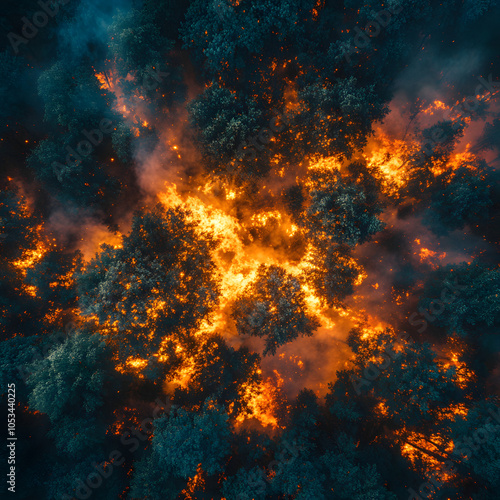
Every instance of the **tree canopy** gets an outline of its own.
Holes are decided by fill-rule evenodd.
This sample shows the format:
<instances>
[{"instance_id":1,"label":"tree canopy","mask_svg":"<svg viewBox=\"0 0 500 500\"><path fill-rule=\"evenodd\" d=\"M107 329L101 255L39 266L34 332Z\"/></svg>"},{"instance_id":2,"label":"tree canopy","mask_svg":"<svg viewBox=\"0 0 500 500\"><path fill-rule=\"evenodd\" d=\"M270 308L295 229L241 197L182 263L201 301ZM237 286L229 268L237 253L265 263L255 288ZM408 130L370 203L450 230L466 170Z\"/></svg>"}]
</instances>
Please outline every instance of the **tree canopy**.
<instances>
[{"instance_id":1,"label":"tree canopy","mask_svg":"<svg viewBox=\"0 0 500 500\"><path fill-rule=\"evenodd\" d=\"M124 356L129 355L148 357L157 351L163 338L185 328L195 328L216 303L218 298L218 285L210 252L215 243L208 235L198 232L194 224L187 219L187 213L180 209L168 209L158 204L153 210L138 213L134 218L130 235L123 237L122 248L103 247L102 251L88 266L78 278L80 308L86 315L95 314L101 323L116 326L116 338L112 339Z\"/></svg>"},{"instance_id":2,"label":"tree canopy","mask_svg":"<svg viewBox=\"0 0 500 500\"><path fill-rule=\"evenodd\" d=\"M286 273L284 269L274 266L267 267L263 265L259 269L255 281L250 284L236 301L233 307L233 313L238 331L242 335L251 335L265 338L264 356L268 353L274 354L279 347L301 335L310 336L319 325L318 321L307 312L305 302L305 297L298 280Z\"/></svg>"}]
</instances>

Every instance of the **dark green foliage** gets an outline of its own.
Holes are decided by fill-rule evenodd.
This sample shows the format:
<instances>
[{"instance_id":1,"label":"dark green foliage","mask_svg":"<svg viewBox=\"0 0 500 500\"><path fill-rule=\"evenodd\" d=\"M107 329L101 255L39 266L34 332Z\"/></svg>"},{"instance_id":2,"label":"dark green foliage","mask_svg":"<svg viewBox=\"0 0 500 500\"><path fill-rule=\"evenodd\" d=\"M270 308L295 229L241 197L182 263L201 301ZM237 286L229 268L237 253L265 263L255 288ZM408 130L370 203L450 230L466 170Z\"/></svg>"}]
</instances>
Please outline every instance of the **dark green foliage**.
<instances>
[{"instance_id":1,"label":"dark green foliage","mask_svg":"<svg viewBox=\"0 0 500 500\"><path fill-rule=\"evenodd\" d=\"M463 16L465 22L472 21L478 19L490 11L493 7L497 6L496 2L489 0L479 1L469 0L464 1L464 12Z\"/></svg>"},{"instance_id":2,"label":"dark green foliage","mask_svg":"<svg viewBox=\"0 0 500 500\"><path fill-rule=\"evenodd\" d=\"M252 59L252 56L261 56L263 51L277 52L280 46L300 39L305 27L298 21L309 15L314 5L313 0L289 0L276 4L267 0L259 0L255 2L244 0L235 5L227 0L216 2L206 2L202 0L196 0L191 5L186 15L186 21L181 31L186 47L192 47L199 59L205 59L205 66L208 72L213 73L219 72L229 77L234 70L245 68L245 59Z\"/></svg>"},{"instance_id":3,"label":"dark green foliage","mask_svg":"<svg viewBox=\"0 0 500 500\"><path fill-rule=\"evenodd\" d=\"M107 455L96 453L94 449L85 454L81 459L59 460L52 464L43 481L46 491L46 500L66 500L88 495L97 500L104 500L112 498L118 498L123 490L126 478L124 472L119 466L108 463L104 465ZM104 470L104 474L97 472L98 469ZM40 495L40 488L35 493Z\"/></svg>"},{"instance_id":4,"label":"dark green foliage","mask_svg":"<svg viewBox=\"0 0 500 500\"><path fill-rule=\"evenodd\" d=\"M153 24L159 28L162 35L178 39L177 32L189 6L192 1L190 0L144 0L142 3L142 7L141 11L146 19L149 19Z\"/></svg>"},{"instance_id":5,"label":"dark green foliage","mask_svg":"<svg viewBox=\"0 0 500 500\"><path fill-rule=\"evenodd\" d=\"M103 361L107 360L107 356L104 339L98 334L93 335L82 332L69 339L46 358L35 365L33 374L29 377L29 384L32 389L30 397L30 404L39 411L47 414L52 421L56 421L70 409L91 413L103 404L103 388L106 365ZM65 377L57 376L63 373ZM72 404L76 402L80 404Z\"/></svg>"},{"instance_id":6,"label":"dark green foliage","mask_svg":"<svg viewBox=\"0 0 500 500\"><path fill-rule=\"evenodd\" d=\"M348 436L342 433L338 439L338 444L336 448L328 451L320 456L306 454L302 451L285 462L272 482L272 487L275 492L290 495L298 499L307 500L337 498L343 500L372 498L378 500L395 500L396 496L385 489L382 483L382 479L375 466L360 464L359 453L353 440Z\"/></svg>"},{"instance_id":7,"label":"dark green foliage","mask_svg":"<svg viewBox=\"0 0 500 500\"><path fill-rule=\"evenodd\" d=\"M272 489L277 493L294 496L293 498L304 500L314 500L312 499L326 500L324 484L326 478L321 469L313 462L298 458L300 459L288 461L283 471L272 481Z\"/></svg>"},{"instance_id":8,"label":"dark green foliage","mask_svg":"<svg viewBox=\"0 0 500 500\"><path fill-rule=\"evenodd\" d=\"M458 392L453 381L455 371L453 367L446 371L437 363L436 356L429 344L420 344L413 343L405 345L400 357L385 370L381 374L376 383L377 393L385 400L388 407L388 412L392 419L399 424L414 425L435 419L439 411L447 407L457 396Z\"/></svg>"},{"instance_id":9,"label":"dark green foliage","mask_svg":"<svg viewBox=\"0 0 500 500\"><path fill-rule=\"evenodd\" d=\"M78 252L68 253L56 247L48 250L37 264L27 270L26 283L37 288L37 297L46 305L58 306L67 309L75 307L77 298L76 293L76 289L73 277L74 273L80 271L82 266L82 255Z\"/></svg>"},{"instance_id":10,"label":"dark green foliage","mask_svg":"<svg viewBox=\"0 0 500 500\"><path fill-rule=\"evenodd\" d=\"M29 212L26 206L26 200L21 197L16 190L0 190L0 249L1 263L2 267L6 266L7 262L19 259L25 251L36 248L35 232L38 221L36 217L32 216Z\"/></svg>"},{"instance_id":11,"label":"dark green foliage","mask_svg":"<svg viewBox=\"0 0 500 500\"><path fill-rule=\"evenodd\" d=\"M160 466L164 468L166 473L179 477L187 478L195 475L199 464L206 473L212 475L223 470L224 459L230 454L230 433L227 414L212 402L207 401L199 413L179 409L175 415L161 418L155 421L155 428L152 446L158 458Z\"/></svg>"},{"instance_id":12,"label":"dark green foliage","mask_svg":"<svg viewBox=\"0 0 500 500\"><path fill-rule=\"evenodd\" d=\"M265 498L269 493L269 487L263 470L255 466L254 468L247 470L243 468L239 469L236 475L229 477L223 484L222 493L225 498L233 498L236 500L250 500L254 498Z\"/></svg>"},{"instance_id":13,"label":"dark green foliage","mask_svg":"<svg viewBox=\"0 0 500 500\"><path fill-rule=\"evenodd\" d=\"M118 74L123 78L130 72L138 72L140 81L144 76L144 72L148 65L159 67L162 63L162 55L168 52L174 44L161 35L159 27L138 11L125 12L121 12L115 16L114 22L109 28L110 43L109 48L117 63Z\"/></svg>"},{"instance_id":14,"label":"dark green foliage","mask_svg":"<svg viewBox=\"0 0 500 500\"><path fill-rule=\"evenodd\" d=\"M360 270L356 263L350 256L349 248L344 246L331 246L326 248L323 246L319 247L311 260L312 267L307 270L306 275L313 285L320 296L330 308L335 304L339 304L349 295L353 293L354 289L354 283L359 274Z\"/></svg>"},{"instance_id":15,"label":"dark green foliage","mask_svg":"<svg viewBox=\"0 0 500 500\"><path fill-rule=\"evenodd\" d=\"M270 353L274 355L278 347L292 341L300 335L310 336L319 325L318 321L309 315L306 310L304 294L297 279L287 274L285 270L276 266L269 266L261 265L256 280L247 287L235 302L233 310L233 314L238 331L242 335L252 335L266 338L264 354Z\"/></svg>"},{"instance_id":16,"label":"dark green foliage","mask_svg":"<svg viewBox=\"0 0 500 500\"><path fill-rule=\"evenodd\" d=\"M72 67L59 61L41 74L39 81L39 93L44 102L45 108L45 120L53 125L58 125L65 128L70 132L81 133L82 128L98 126L102 117L117 118L111 111L114 97L111 93L100 89L100 85L93 72L88 67Z\"/></svg>"},{"instance_id":17,"label":"dark green foliage","mask_svg":"<svg viewBox=\"0 0 500 500\"><path fill-rule=\"evenodd\" d=\"M388 414L398 425L404 422L408 426L434 419L439 411L450 404L459 393L454 383L455 368L451 367L445 372L437 361L437 356L428 343L419 344L413 341L405 334L399 340L389 328L374 339L366 336L362 329L353 329L349 335L348 342L355 354L355 364L360 368L359 375L373 379L373 384L364 379L369 388L374 386L375 394L383 399L388 407Z\"/></svg>"},{"instance_id":18,"label":"dark green foliage","mask_svg":"<svg viewBox=\"0 0 500 500\"><path fill-rule=\"evenodd\" d=\"M120 185L117 180L110 177L105 170L105 165L99 160L92 156L82 156L80 161L74 156L69 156L68 147L74 150L80 142L85 139L81 133L67 135L60 139L54 140L48 139L41 141L28 161L30 167L34 169L38 178L48 186L53 192L58 194L62 201L73 203L80 207L109 208L109 195L114 199L118 194ZM96 122L96 128L100 122Z\"/></svg>"},{"instance_id":19,"label":"dark green foliage","mask_svg":"<svg viewBox=\"0 0 500 500\"><path fill-rule=\"evenodd\" d=\"M41 228L40 219L29 212L25 199L19 196L15 190L2 190L0 194L0 219L1 223L0 236L0 324L9 338L18 335L32 336L43 333L48 334L56 325L60 327L61 312L75 306L76 294L72 277L73 272L81 265L81 258L78 252L66 252L51 243Z\"/></svg>"},{"instance_id":20,"label":"dark green foliage","mask_svg":"<svg viewBox=\"0 0 500 500\"><path fill-rule=\"evenodd\" d=\"M129 100L138 102L139 96L142 100L146 96L152 100L157 99L157 105L171 105L174 101L183 97L182 75L178 68L173 64L170 55L175 43L173 40L162 34L164 19L159 23L155 17L162 15L169 19L171 10L164 1L155 6L150 2L142 6L142 10L134 10L126 12L119 12L113 19L113 23L108 27L110 59L115 63L113 68L118 73L112 75ZM108 70L104 68L104 73L107 78ZM172 36L173 32L169 30L168 36ZM161 113L160 106L155 112Z\"/></svg>"},{"instance_id":21,"label":"dark green foliage","mask_svg":"<svg viewBox=\"0 0 500 500\"><path fill-rule=\"evenodd\" d=\"M214 245L209 236L198 231L194 224L187 219L187 214L181 209L167 209L158 204L153 210L137 213L134 218L130 235L123 238L123 248L115 249L108 246L91 262L78 279L79 287L80 306L86 315L96 314L100 322L109 322L116 325L116 334L110 339L124 358L131 355L147 358L158 351L161 340L165 337L186 328L195 328L217 302L218 285L210 252Z\"/></svg>"},{"instance_id":22,"label":"dark green foliage","mask_svg":"<svg viewBox=\"0 0 500 500\"><path fill-rule=\"evenodd\" d=\"M142 459L135 462L133 475L131 481L131 487L130 498L137 499L147 498L153 500L175 500L186 485L186 480L173 476L171 472L162 467L158 467L160 456L153 450Z\"/></svg>"},{"instance_id":23,"label":"dark green foliage","mask_svg":"<svg viewBox=\"0 0 500 500\"><path fill-rule=\"evenodd\" d=\"M84 331L69 338L61 345L55 349L43 360L36 362L28 379L30 389L29 404L32 409L47 414L53 425L52 435L55 439L57 447L62 451L71 455L78 455L93 448L95 444L103 442L105 430L98 422L98 414L104 404L107 392L112 390L110 376L113 371L110 361L110 353L103 338L98 334L91 334Z\"/></svg>"},{"instance_id":24,"label":"dark green foliage","mask_svg":"<svg viewBox=\"0 0 500 500\"><path fill-rule=\"evenodd\" d=\"M243 99L236 93L221 87L216 83L212 83L199 98L190 103L189 110L192 123L200 132L200 141L209 155L218 160L227 161L236 155L236 151L251 134L257 132L259 120L261 113L252 99Z\"/></svg>"},{"instance_id":25,"label":"dark green foliage","mask_svg":"<svg viewBox=\"0 0 500 500\"><path fill-rule=\"evenodd\" d=\"M92 68L81 66L74 67L62 62L58 62L41 74L38 89L45 106L45 119L49 124L49 137L41 141L29 157L28 163L40 180L63 201L78 206L109 210L120 189L120 182L111 176L106 166L109 161L109 149L115 132L122 119L112 109L114 97L110 92L102 90ZM87 133L93 137L92 144L88 138Z\"/></svg>"},{"instance_id":26,"label":"dark green foliage","mask_svg":"<svg viewBox=\"0 0 500 500\"><path fill-rule=\"evenodd\" d=\"M374 120L381 119L387 113L387 109L377 100L373 87L360 87L355 78L351 77L335 84L325 86L318 84L305 87L298 95L301 108L295 119L297 129L300 133L304 152L309 153L311 149L324 155L335 155L346 158L350 158L355 150L363 147L366 143L366 138L371 132L371 125Z\"/></svg>"},{"instance_id":27,"label":"dark green foliage","mask_svg":"<svg viewBox=\"0 0 500 500\"><path fill-rule=\"evenodd\" d=\"M474 262L470 264L464 263L456 265L449 265L439 269L428 278L420 302L421 309L427 311L435 325L444 328L448 335L458 334L462 336L480 334L485 326L491 327L498 324L500 320L500 300L499 296L500 284L500 271L496 269L488 269L485 265L478 262ZM447 290L443 297L446 283L452 284L453 292Z\"/></svg>"},{"instance_id":28,"label":"dark green foliage","mask_svg":"<svg viewBox=\"0 0 500 500\"><path fill-rule=\"evenodd\" d=\"M453 427L454 455L459 458L481 483L493 491L500 483L500 456L499 452L500 438L499 412L498 401L492 400L487 400L470 409L466 417L459 417Z\"/></svg>"},{"instance_id":29,"label":"dark green foliage","mask_svg":"<svg viewBox=\"0 0 500 500\"><path fill-rule=\"evenodd\" d=\"M384 225L377 217L383 211L376 197L361 184L359 184L348 178L342 178L339 173L332 170L315 172L311 173L311 182L310 193L311 201L306 213L305 222L310 224L312 236L320 240L324 240L330 244L337 243L353 246L366 241L375 233L383 229Z\"/></svg>"},{"instance_id":30,"label":"dark green foliage","mask_svg":"<svg viewBox=\"0 0 500 500\"><path fill-rule=\"evenodd\" d=\"M227 409L230 405L233 411L238 414L241 407L240 396L241 386L248 383L257 382L257 374L260 358L257 353L250 353L247 347L236 349L229 347L221 335L214 335L202 344L194 359L194 367L191 372L186 394L192 404L201 404L209 398Z\"/></svg>"},{"instance_id":31,"label":"dark green foliage","mask_svg":"<svg viewBox=\"0 0 500 500\"><path fill-rule=\"evenodd\" d=\"M485 167L480 165L476 171L465 167L457 169L444 189L437 191L432 195L430 212L427 216L427 222L432 229L439 234L443 227L450 230L459 229L466 224L476 224L487 220L489 208L492 204L490 193L490 187L491 179Z\"/></svg>"},{"instance_id":32,"label":"dark green foliage","mask_svg":"<svg viewBox=\"0 0 500 500\"><path fill-rule=\"evenodd\" d=\"M16 383L19 391L18 398L25 400L26 395L21 383L26 377L29 372L29 366L35 359L35 350L33 345L37 337L23 337L18 335L12 338L3 340L0 344L0 381L2 389L2 394L7 393L7 384L12 383Z\"/></svg>"},{"instance_id":33,"label":"dark green foliage","mask_svg":"<svg viewBox=\"0 0 500 500\"><path fill-rule=\"evenodd\" d=\"M496 117L491 124L489 123L486 124L484 130L483 135L479 144L480 149L487 149L498 148L500 144L500 119Z\"/></svg>"},{"instance_id":34,"label":"dark green foliage","mask_svg":"<svg viewBox=\"0 0 500 500\"><path fill-rule=\"evenodd\" d=\"M340 435L338 444L340 452L330 451L321 457L321 463L326 470L326 479L327 489L329 496L333 493L340 499L344 500L351 499L362 500L367 498L379 500L396 500L396 494L387 491L383 485L383 481L375 465L365 465L360 462L354 441L346 435Z\"/></svg>"},{"instance_id":35,"label":"dark green foliage","mask_svg":"<svg viewBox=\"0 0 500 500\"><path fill-rule=\"evenodd\" d=\"M0 50L2 116L0 151L6 171L0 192L0 390L5 400L7 384L16 383L17 497L29 499L246 500L391 500L407 498L449 459L458 472L432 496L438 499L497 500L500 475L497 388L500 310L497 253L500 188L494 167L500 124L495 104L499 12L493 1L244 0L18 1L5 4L0 25L5 33L20 33L38 10L60 9L14 56L7 35ZM231 217L243 252L226 246L229 225L221 242L188 210L153 205L165 182L175 183L182 200L192 196ZM97 246L103 221L111 232L127 234L116 247L105 245L86 262L77 250ZM398 166L392 151L371 161L382 135L408 145ZM246 285L238 296L231 296L223 279L234 271ZM92 134L97 143L83 155L90 131L98 129L108 119L106 132ZM262 343L265 360L248 348ZM311 316L317 305L328 325ZM437 269L437 256L455 264ZM107 476L100 482L97 470L102 463ZM364 269L369 277L354 290ZM449 114L434 99L454 107ZM478 141L480 120L487 123Z\"/></svg>"}]
</instances>

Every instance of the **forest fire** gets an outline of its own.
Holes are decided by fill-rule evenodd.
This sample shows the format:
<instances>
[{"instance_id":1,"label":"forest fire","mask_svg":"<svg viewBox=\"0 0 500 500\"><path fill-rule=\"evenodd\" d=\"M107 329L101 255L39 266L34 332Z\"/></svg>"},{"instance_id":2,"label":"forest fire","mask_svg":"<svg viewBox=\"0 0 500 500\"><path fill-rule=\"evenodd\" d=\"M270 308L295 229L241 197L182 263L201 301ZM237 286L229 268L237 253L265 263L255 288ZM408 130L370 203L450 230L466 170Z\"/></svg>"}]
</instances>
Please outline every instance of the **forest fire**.
<instances>
[{"instance_id":1,"label":"forest fire","mask_svg":"<svg viewBox=\"0 0 500 500\"><path fill-rule=\"evenodd\" d=\"M265 232L278 229L283 238L293 239L297 237L298 227L284 218L288 216L277 211L263 212L252 215L248 221L242 223L235 217L227 213L231 206L224 208L221 200L210 197L210 190L206 185L200 189L205 200L194 195L181 196L174 185L166 185L165 191L158 194L159 200L167 206L182 206L188 210L188 218L200 225L204 232L208 230L214 239L219 241L213 255L221 285L218 310L205 322L204 331L231 331L231 325L227 316L233 302L255 279L260 266L279 265L291 275L298 278L302 283L305 303L310 314L319 318L322 327L332 329L336 323L326 315L326 310L321 299L307 282L307 272L314 268L315 249L311 246L306 247L299 261L287 261L287 256L280 251L264 246L252 236L252 229ZM361 283L364 275L361 269L357 268L358 273L353 281L355 286ZM355 266L355 262L346 258L346 265ZM348 310L338 309L339 314L348 315ZM235 200L231 196L230 201Z\"/></svg>"},{"instance_id":2,"label":"forest fire","mask_svg":"<svg viewBox=\"0 0 500 500\"><path fill-rule=\"evenodd\" d=\"M45 242L41 239L41 235L43 227L44 226L40 225L35 229L36 236L33 238L39 241L35 248L30 248L25 251L21 258L17 260L12 262L13 266L14 266L21 270L24 276L26 276L27 270L32 267L38 262L39 262L44 255L47 251L47 246Z\"/></svg>"},{"instance_id":3,"label":"forest fire","mask_svg":"<svg viewBox=\"0 0 500 500\"><path fill-rule=\"evenodd\" d=\"M92 1L68 7L59 1L28 17L24 2L8 7L2 25L12 31L4 38L4 127L0 145L7 171L0 191L1 317L5 337L0 344L0 367L9 404L8 433L17 450L10 452L8 489L23 498L191 500L217 498L229 500L476 499L495 500L500 482L500 342L500 268L498 264L500 109L495 100L499 86L494 78L499 12L493 2L374 4L356 2L235 0L125 3ZM49 14L58 21L39 26Z\"/></svg>"},{"instance_id":4,"label":"forest fire","mask_svg":"<svg viewBox=\"0 0 500 500\"><path fill-rule=\"evenodd\" d=\"M253 418L257 420L264 426L269 426L272 428L278 428L278 421L275 415L276 411L276 401L279 388L279 373L278 376L278 385L276 386L272 378L270 378L257 384L249 385L242 387L241 398L249 409L239 413L236 419L237 424L242 424L246 419Z\"/></svg>"}]
</instances>

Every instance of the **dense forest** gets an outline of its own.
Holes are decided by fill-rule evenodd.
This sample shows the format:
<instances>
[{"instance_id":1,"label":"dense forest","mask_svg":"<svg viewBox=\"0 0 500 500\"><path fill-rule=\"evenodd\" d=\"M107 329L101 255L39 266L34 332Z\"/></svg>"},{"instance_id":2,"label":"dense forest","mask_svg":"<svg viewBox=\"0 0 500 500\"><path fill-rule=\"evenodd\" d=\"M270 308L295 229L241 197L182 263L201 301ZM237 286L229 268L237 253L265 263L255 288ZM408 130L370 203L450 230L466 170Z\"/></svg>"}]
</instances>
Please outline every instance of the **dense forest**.
<instances>
[{"instance_id":1,"label":"dense forest","mask_svg":"<svg viewBox=\"0 0 500 500\"><path fill-rule=\"evenodd\" d=\"M212 500L497 500L500 496L500 229L500 6L493 0L18 0L4 3L1 18L0 195L0 391L2 402L1 498L44 500Z\"/></svg>"}]
</instances>

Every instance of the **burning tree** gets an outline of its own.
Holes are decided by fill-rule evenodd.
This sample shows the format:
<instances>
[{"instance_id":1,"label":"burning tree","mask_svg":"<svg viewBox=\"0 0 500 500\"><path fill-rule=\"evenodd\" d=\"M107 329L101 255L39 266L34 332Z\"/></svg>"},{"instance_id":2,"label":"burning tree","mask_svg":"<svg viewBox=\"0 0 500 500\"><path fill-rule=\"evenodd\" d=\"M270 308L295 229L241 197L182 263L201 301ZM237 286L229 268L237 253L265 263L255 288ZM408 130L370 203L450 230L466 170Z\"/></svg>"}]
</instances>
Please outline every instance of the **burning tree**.
<instances>
[{"instance_id":1,"label":"burning tree","mask_svg":"<svg viewBox=\"0 0 500 500\"><path fill-rule=\"evenodd\" d=\"M297 279L287 274L285 270L276 266L268 266L262 265L258 270L255 281L251 283L235 301L232 314L235 320L239 334L265 337L265 343L264 356L268 353L275 355L277 348L291 341L301 335L311 336L319 324L316 318L310 316L306 309L304 294Z\"/></svg>"},{"instance_id":2,"label":"burning tree","mask_svg":"<svg viewBox=\"0 0 500 500\"><path fill-rule=\"evenodd\" d=\"M130 235L123 238L123 247L115 249L105 245L97 257L93 259L78 279L80 307L85 315L96 315L99 322L111 328L111 340L120 352L123 360L130 356L148 358L157 352L163 338L187 328L195 328L217 302L218 284L210 252L215 243L209 236L199 232L197 227L186 219L186 213L180 209L165 209L160 203L153 210L140 212L134 218Z\"/></svg>"},{"instance_id":3,"label":"burning tree","mask_svg":"<svg viewBox=\"0 0 500 500\"><path fill-rule=\"evenodd\" d=\"M306 271L306 275L317 291L319 295L325 302L330 307L336 304L340 304L346 297L354 292L354 286L360 277L361 271L359 267L351 256L349 247L344 245L330 246L328 244L318 245L315 252L311 258L311 267Z\"/></svg>"},{"instance_id":4,"label":"burning tree","mask_svg":"<svg viewBox=\"0 0 500 500\"><path fill-rule=\"evenodd\" d=\"M500 482L497 432L500 346L496 330L500 322L498 247L500 177L496 171L499 124L493 48L500 46L494 1L337 2L322 0L144 0L140 2L70 2L18 0L3 8L1 24L9 33L0 40L2 115L0 150L6 175L0 181L0 323L5 334L0 346L0 381L9 403L8 429L17 452L8 476L19 498L172 499L270 500L435 498L495 500ZM475 46L482 57L468 57Z\"/></svg>"},{"instance_id":5,"label":"burning tree","mask_svg":"<svg viewBox=\"0 0 500 500\"><path fill-rule=\"evenodd\" d=\"M317 171L312 170L310 181L310 194L311 200L304 219L304 224L310 224L311 235L315 238L333 243L346 244L353 246L366 241L375 233L383 229L384 225L377 217L383 210L375 196L362 185L348 178L343 178L337 170Z\"/></svg>"}]
</instances>

